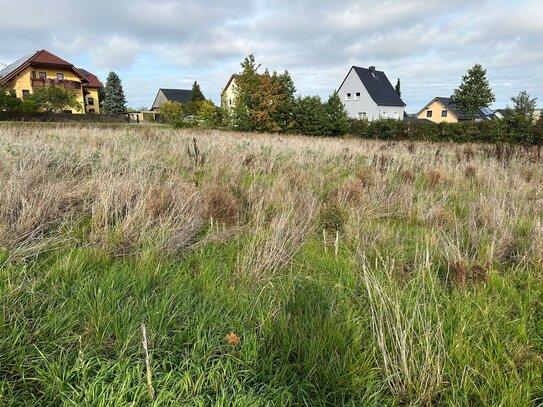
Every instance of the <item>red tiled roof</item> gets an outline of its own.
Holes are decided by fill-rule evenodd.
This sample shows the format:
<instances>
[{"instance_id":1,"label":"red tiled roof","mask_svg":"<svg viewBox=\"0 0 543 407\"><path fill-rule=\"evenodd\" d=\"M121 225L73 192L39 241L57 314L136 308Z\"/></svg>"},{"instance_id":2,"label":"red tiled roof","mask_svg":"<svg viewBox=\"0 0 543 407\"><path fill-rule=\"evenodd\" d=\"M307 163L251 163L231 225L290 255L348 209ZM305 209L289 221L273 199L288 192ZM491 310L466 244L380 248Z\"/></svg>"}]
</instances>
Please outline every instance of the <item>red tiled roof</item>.
<instances>
[{"instance_id":1,"label":"red tiled roof","mask_svg":"<svg viewBox=\"0 0 543 407\"><path fill-rule=\"evenodd\" d=\"M30 60L31 62L47 64L60 65L64 65L70 67L72 66L72 64L60 58L46 50L39 50Z\"/></svg>"},{"instance_id":2,"label":"red tiled roof","mask_svg":"<svg viewBox=\"0 0 543 407\"><path fill-rule=\"evenodd\" d=\"M0 84L6 83L8 81L28 67L34 65L46 65L57 66L69 69L83 82L89 82L91 81L81 72L70 63L45 50L36 51L36 52L26 59L24 57L13 64L9 66L10 70L5 75L0 78Z\"/></svg>"},{"instance_id":3,"label":"red tiled roof","mask_svg":"<svg viewBox=\"0 0 543 407\"><path fill-rule=\"evenodd\" d=\"M103 87L103 85L95 75L86 70L81 68L77 68L86 78L89 81L88 84L85 84L85 87L94 87L96 88Z\"/></svg>"}]
</instances>

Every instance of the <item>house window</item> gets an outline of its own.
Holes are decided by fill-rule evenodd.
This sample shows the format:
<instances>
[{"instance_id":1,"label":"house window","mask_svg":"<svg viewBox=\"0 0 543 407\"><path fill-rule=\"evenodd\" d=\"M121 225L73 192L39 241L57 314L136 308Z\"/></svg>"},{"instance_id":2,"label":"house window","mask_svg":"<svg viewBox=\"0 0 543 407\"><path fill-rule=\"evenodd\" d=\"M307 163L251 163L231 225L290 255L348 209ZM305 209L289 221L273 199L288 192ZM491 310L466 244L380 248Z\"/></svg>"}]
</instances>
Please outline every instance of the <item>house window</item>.
<instances>
[{"instance_id":1,"label":"house window","mask_svg":"<svg viewBox=\"0 0 543 407\"><path fill-rule=\"evenodd\" d=\"M387 118L388 116L388 112L382 112L382 116L383 118Z\"/></svg>"},{"instance_id":2,"label":"house window","mask_svg":"<svg viewBox=\"0 0 543 407\"><path fill-rule=\"evenodd\" d=\"M356 92L355 95L354 100L360 100L361 93L360 92Z\"/></svg>"},{"instance_id":3,"label":"house window","mask_svg":"<svg viewBox=\"0 0 543 407\"><path fill-rule=\"evenodd\" d=\"M431 117L432 117L433 112L430 110L429 109L426 113L426 117L430 118Z\"/></svg>"},{"instance_id":4,"label":"house window","mask_svg":"<svg viewBox=\"0 0 543 407\"><path fill-rule=\"evenodd\" d=\"M64 80L64 74L62 73L57 73L57 79L60 80Z\"/></svg>"},{"instance_id":5,"label":"house window","mask_svg":"<svg viewBox=\"0 0 543 407\"><path fill-rule=\"evenodd\" d=\"M23 98L29 96L30 94L29 90L24 89L23 91L22 89L22 92Z\"/></svg>"},{"instance_id":6,"label":"house window","mask_svg":"<svg viewBox=\"0 0 543 407\"><path fill-rule=\"evenodd\" d=\"M399 112L395 112L394 115L395 119L399 119Z\"/></svg>"},{"instance_id":7,"label":"house window","mask_svg":"<svg viewBox=\"0 0 543 407\"><path fill-rule=\"evenodd\" d=\"M93 106L94 104L94 99L91 97L90 97L86 100L88 100L88 105Z\"/></svg>"},{"instance_id":8,"label":"house window","mask_svg":"<svg viewBox=\"0 0 543 407\"><path fill-rule=\"evenodd\" d=\"M39 77L43 79L46 79L47 77L47 76L46 72L39 72Z\"/></svg>"},{"instance_id":9,"label":"house window","mask_svg":"<svg viewBox=\"0 0 543 407\"><path fill-rule=\"evenodd\" d=\"M352 95L349 91L349 93L346 93L345 98L345 100L349 101L350 100L351 100Z\"/></svg>"},{"instance_id":10,"label":"house window","mask_svg":"<svg viewBox=\"0 0 543 407\"><path fill-rule=\"evenodd\" d=\"M447 117L448 115L448 111L446 110L442 110L441 115L441 117Z\"/></svg>"},{"instance_id":11,"label":"house window","mask_svg":"<svg viewBox=\"0 0 543 407\"><path fill-rule=\"evenodd\" d=\"M32 71L32 78L36 78L36 71Z\"/></svg>"},{"instance_id":12,"label":"house window","mask_svg":"<svg viewBox=\"0 0 543 407\"><path fill-rule=\"evenodd\" d=\"M366 112L358 112L357 114L357 118L360 119L365 119L367 116Z\"/></svg>"}]
</instances>

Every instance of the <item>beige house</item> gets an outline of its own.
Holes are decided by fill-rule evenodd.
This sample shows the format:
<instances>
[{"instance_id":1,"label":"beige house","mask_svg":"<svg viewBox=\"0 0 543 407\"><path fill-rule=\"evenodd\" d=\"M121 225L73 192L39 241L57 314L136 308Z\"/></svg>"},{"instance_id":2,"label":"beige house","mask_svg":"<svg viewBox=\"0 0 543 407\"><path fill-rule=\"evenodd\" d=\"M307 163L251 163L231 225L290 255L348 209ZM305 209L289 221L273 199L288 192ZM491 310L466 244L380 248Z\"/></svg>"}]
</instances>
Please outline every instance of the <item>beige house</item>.
<instances>
[{"instance_id":1,"label":"beige house","mask_svg":"<svg viewBox=\"0 0 543 407\"><path fill-rule=\"evenodd\" d=\"M221 94L221 107L230 109L234 107L237 94L237 87L236 82L237 74L233 74L228 81Z\"/></svg>"},{"instance_id":2,"label":"beige house","mask_svg":"<svg viewBox=\"0 0 543 407\"><path fill-rule=\"evenodd\" d=\"M474 120L473 116L462 114L452 102L450 98L442 97L436 97L415 115L419 119L425 119L437 123L456 123L462 121L467 121ZM494 118L494 112L486 107L481 107L475 116L475 121L490 120Z\"/></svg>"}]
</instances>

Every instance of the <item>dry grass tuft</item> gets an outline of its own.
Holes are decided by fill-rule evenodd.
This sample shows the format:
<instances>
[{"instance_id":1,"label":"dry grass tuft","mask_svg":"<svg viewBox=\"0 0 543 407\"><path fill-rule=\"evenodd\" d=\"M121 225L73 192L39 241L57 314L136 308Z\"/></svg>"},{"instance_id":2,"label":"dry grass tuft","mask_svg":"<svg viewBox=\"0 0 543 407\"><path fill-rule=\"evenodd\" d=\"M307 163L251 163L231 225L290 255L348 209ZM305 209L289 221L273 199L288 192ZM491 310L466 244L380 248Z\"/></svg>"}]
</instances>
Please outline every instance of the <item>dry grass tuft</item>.
<instances>
[{"instance_id":1,"label":"dry grass tuft","mask_svg":"<svg viewBox=\"0 0 543 407\"><path fill-rule=\"evenodd\" d=\"M208 219L212 217L214 220L228 224L234 224L238 221L241 207L239 203L234 196L225 185L210 185L204 189L202 194L204 203L206 208L204 216Z\"/></svg>"},{"instance_id":2,"label":"dry grass tuft","mask_svg":"<svg viewBox=\"0 0 543 407\"><path fill-rule=\"evenodd\" d=\"M464 173L465 177L471 179L476 178L477 174L477 169L473 166L470 165L466 167Z\"/></svg>"}]
</instances>

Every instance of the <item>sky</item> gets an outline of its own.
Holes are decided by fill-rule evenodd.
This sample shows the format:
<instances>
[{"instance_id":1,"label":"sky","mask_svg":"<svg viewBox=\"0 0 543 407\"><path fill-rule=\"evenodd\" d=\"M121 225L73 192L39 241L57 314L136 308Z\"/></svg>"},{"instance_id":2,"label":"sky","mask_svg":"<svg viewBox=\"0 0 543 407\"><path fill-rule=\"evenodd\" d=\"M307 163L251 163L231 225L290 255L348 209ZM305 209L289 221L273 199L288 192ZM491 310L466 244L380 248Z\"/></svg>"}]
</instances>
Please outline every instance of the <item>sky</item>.
<instances>
[{"instance_id":1,"label":"sky","mask_svg":"<svg viewBox=\"0 0 543 407\"><path fill-rule=\"evenodd\" d=\"M325 98L338 88L352 65L366 67L373 66L385 72L393 86L400 77L402 94L407 112L415 113L436 96L450 96L467 70L476 63L482 64L496 96L495 109L512 105L510 98L525 90L543 106L543 0L443 1L399 0L217 0L213 1L159 0L116 0L70 1L0 0L0 67L37 50L45 49L81 68L91 71L104 81L110 71L114 71L121 77L129 107L150 107L159 88L191 88L193 81L198 81L205 96L219 105L221 91L232 73L240 71L240 61L253 53L258 63L272 71L289 71L300 95L318 95Z\"/></svg>"}]
</instances>

